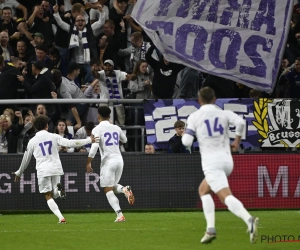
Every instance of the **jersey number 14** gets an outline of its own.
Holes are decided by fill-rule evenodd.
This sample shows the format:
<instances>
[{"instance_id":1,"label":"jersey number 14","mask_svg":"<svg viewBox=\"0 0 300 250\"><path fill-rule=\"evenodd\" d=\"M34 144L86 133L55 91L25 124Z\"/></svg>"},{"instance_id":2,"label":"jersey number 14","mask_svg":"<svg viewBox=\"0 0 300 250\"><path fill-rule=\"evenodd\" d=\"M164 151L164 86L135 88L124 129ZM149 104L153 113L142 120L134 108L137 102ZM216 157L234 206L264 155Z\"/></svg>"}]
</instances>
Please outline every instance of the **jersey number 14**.
<instances>
[{"instance_id":1,"label":"jersey number 14","mask_svg":"<svg viewBox=\"0 0 300 250\"><path fill-rule=\"evenodd\" d=\"M207 119L204 121L206 125L209 137L210 136L214 136L219 135L217 134L223 135L224 131L223 125L218 123L218 118L217 116L214 120L214 121ZM213 126L213 132L212 129L211 123L215 124Z\"/></svg>"}]
</instances>

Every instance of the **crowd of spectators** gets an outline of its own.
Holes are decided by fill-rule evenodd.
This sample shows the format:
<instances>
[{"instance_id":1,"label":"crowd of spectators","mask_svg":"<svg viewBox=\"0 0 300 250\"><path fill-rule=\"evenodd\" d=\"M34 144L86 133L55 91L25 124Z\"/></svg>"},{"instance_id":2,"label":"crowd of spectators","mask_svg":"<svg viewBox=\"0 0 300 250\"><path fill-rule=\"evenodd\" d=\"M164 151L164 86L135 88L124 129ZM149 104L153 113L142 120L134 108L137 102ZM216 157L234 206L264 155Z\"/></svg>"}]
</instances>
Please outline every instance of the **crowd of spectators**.
<instances>
[{"instance_id":1,"label":"crowd of spectators","mask_svg":"<svg viewBox=\"0 0 300 250\"><path fill-rule=\"evenodd\" d=\"M24 146L33 135L32 118L45 113L49 116L49 131L57 133L66 138L74 138L84 130L87 137L92 125L98 124L97 115L98 99L161 99L196 98L198 90L203 86L209 86L214 89L217 98L278 97L300 97L300 6L296 3L280 71L274 92L270 95L265 93L261 93L237 82L211 75L204 74L194 69L167 61L154 45L142 28L130 15L137 0L18 0L0 0L0 99L41 99L41 105L31 106L0 105L0 133L1 139L0 152L24 152ZM56 98L74 99L91 98L96 99L94 104L43 105L43 99ZM122 103L114 106L115 123L119 125L134 125L132 120L126 119L126 111ZM61 152L72 152L75 150L62 148ZM11 108L11 116L2 112ZM79 151L88 151L88 147Z\"/></svg>"}]
</instances>

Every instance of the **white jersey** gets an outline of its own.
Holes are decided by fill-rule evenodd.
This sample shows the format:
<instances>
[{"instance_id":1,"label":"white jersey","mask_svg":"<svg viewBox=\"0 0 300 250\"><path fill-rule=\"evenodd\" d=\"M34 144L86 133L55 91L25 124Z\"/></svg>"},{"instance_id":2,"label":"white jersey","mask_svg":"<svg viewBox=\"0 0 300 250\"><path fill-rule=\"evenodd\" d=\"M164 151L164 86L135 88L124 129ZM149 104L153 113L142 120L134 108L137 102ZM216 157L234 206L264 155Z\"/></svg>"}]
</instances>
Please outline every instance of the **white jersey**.
<instances>
[{"instance_id":1,"label":"white jersey","mask_svg":"<svg viewBox=\"0 0 300 250\"><path fill-rule=\"evenodd\" d=\"M82 140L69 140L64 138L57 134L53 134L46 131L45 129L41 131L37 132L35 136L30 140L25 151L21 165L19 169L16 173L17 176L21 176L27 167L31 159L32 153L36 160L36 164L37 176L38 178L51 176L62 175L64 174L58 151L58 146L73 147L79 147L92 142L90 138Z\"/></svg>"},{"instance_id":2,"label":"white jersey","mask_svg":"<svg viewBox=\"0 0 300 250\"><path fill-rule=\"evenodd\" d=\"M119 157L122 159L121 153L119 147L119 141L123 142L121 143L126 143L127 139L126 135L122 132L121 128L117 126L112 124L108 121L101 121L92 131L92 135L96 136L94 137L99 137L99 143L93 143L91 149L89 153L89 157L94 158L98 148L99 148L102 163L105 159L113 159L117 157Z\"/></svg>"},{"instance_id":3,"label":"white jersey","mask_svg":"<svg viewBox=\"0 0 300 250\"><path fill-rule=\"evenodd\" d=\"M233 127L234 125L236 128L236 135L241 136L243 132L244 126L244 120L232 111L226 110L222 110L218 108L212 104L207 104L202 106L199 110L191 114L188 118L187 123L187 127L184 135L182 141L185 146L190 146L193 142L193 137L195 134L198 140L200 149L202 164L203 169L209 166L213 166L219 163L226 162L232 162L230 143L228 132L229 126Z\"/></svg>"}]
</instances>

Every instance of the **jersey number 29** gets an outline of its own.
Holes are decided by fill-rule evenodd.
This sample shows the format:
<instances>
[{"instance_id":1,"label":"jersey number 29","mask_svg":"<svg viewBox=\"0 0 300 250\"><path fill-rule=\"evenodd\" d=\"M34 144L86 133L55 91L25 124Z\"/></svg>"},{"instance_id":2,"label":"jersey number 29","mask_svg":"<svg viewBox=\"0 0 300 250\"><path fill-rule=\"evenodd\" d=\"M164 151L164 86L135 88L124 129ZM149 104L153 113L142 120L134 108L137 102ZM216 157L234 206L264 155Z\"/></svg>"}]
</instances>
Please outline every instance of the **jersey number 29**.
<instances>
[{"instance_id":1,"label":"jersey number 29","mask_svg":"<svg viewBox=\"0 0 300 250\"><path fill-rule=\"evenodd\" d=\"M206 125L209 137L210 136L214 136L219 135L217 134L223 135L224 131L224 129L222 125L223 124L218 124L218 118L217 116L214 120L214 121L207 119L204 121ZM211 122L215 123L214 124L213 126L213 130L212 132L211 126Z\"/></svg>"},{"instance_id":2,"label":"jersey number 29","mask_svg":"<svg viewBox=\"0 0 300 250\"><path fill-rule=\"evenodd\" d=\"M104 135L104 138L107 138L105 142L105 145L108 146L112 146L113 144L118 145L119 145L119 136L117 132L112 133L112 134L108 132L107 131Z\"/></svg>"}]
</instances>

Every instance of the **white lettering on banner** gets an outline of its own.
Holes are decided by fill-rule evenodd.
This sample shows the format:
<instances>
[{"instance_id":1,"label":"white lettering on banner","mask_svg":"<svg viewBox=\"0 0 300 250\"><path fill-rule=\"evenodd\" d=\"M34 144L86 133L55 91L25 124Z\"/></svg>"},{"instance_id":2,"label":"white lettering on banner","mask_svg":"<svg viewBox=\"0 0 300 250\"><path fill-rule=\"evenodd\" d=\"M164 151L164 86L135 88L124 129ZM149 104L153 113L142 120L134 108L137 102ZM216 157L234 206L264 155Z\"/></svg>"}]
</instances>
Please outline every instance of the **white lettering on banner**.
<instances>
[{"instance_id":1,"label":"white lettering on banner","mask_svg":"<svg viewBox=\"0 0 300 250\"><path fill-rule=\"evenodd\" d=\"M100 192L100 188L98 187L97 182L98 184L100 180L100 176L96 173L85 173L85 192L90 192L90 185L94 186L93 187L95 192ZM90 179L93 178L93 180Z\"/></svg>"},{"instance_id":2,"label":"white lettering on banner","mask_svg":"<svg viewBox=\"0 0 300 250\"><path fill-rule=\"evenodd\" d=\"M4 183L3 186L7 188L3 189L2 189L0 185L0 193L11 193L11 183ZM10 175L5 173L1 173L0 176L0 182L2 178L5 178L9 180L11 179L11 176Z\"/></svg>"},{"instance_id":3,"label":"white lettering on banner","mask_svg":"<svg viewBox=\"0 0 300 250\"><path fill-rule=\"evenodd\" d=\"M183 106L177 109L176 107L172 106L163 107L155 108L155 110L153 110L153 117L155 121L156 119L155 127L155 131L152 133L155 133L157 138L156 142L168 142L171 137L175 135L174 125L177 120L180 120L186 122L188 116L192 113L198 110L198 108L194 106L190 105L186 105L188 106ZM147 134L149 135L151 131L147 130ZM162 119L160 120L157 119Z\"/></svg>"},{"instance_id":4,"label":"white lettering on banner","mask_svg":"<svg viewBox=\"0 0 300 250\"><path fill-rule=\"evenodd\" d=\"M29 180L24 180L24 175L21 176L20 181L20 193L24 193L24 185L31 185L31 193L35 193L36 191L35 173L31 173L31 179Z\"/></svg>"},{"instance_id":5,"label":"white lettering on banner","mask_svg":"<svg viewBox=\"0 0 300 250\"><path fill-rule=\"evenodd\" d=\"M281 180L282 182L282 197L288 197L288 166L280 166L277 173L274 185L272 188L272 183L269 176L268 170L266 166L258 166L258 197L264 197L264 179L267 186L270 197L276 197L280 183Z\"/></svg>"},{"instance_id":6,"label":"white lettering on banner","mask_svg":"<svg viewBox=\"0 0 300 250\"><path fill-rule=\"evenodd\" d=\"M271 92L274 86L280 65L280 61L284 51L284 43L288 33L294 0L262 0L258 1L246 0L241 1L235 0L183 0L179 1L167 0L138 0L132 13L133 18L141 25L156 46L169 61L184 64L195 69L239 82L256 89Z\"/></svg>"},{"instance_id":7,"label":"white lettering on banner","mask_svg":"<svg viewBox=\"0 0 300 250\"><path fill-rule=\"evenodd\" d=\"M78 192L78 189L71 189L69 186L76 183L75 182L74 180L69 180L69 177L76 176L77 176L77 173L75 172L68 172L70 173L65 173L64 177L65 189L66 192L76 192L74 193Z\"/></svg>"}]
</instances>

